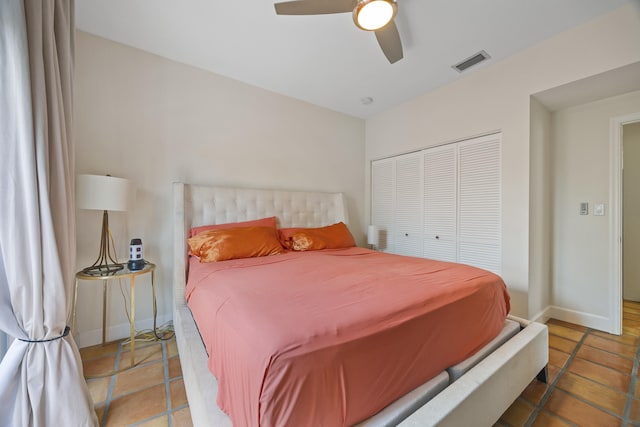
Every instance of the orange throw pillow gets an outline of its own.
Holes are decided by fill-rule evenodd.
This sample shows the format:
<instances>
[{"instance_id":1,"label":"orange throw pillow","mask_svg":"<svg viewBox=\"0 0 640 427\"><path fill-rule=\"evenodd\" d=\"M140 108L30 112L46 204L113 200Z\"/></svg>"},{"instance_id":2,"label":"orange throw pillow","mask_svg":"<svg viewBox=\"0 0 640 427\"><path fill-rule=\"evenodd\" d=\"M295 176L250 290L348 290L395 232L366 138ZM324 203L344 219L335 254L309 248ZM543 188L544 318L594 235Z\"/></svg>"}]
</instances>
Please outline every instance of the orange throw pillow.
<instances>
[{"instance_id":1,"label":"orange throw pillow","mask_svg":"<svg viewBox=\"0 0 640 427\"><path fill-rule=\"evenodd\" d=\"M195 227L190 229L189 237L192 237L204 231L213 230L217 230L241 227L271 227L276 228L276 218L274 215L273 217L263 218L254 220L250 220L241 222L229 223L206 225Z\"/></svg>"},{"instance_id":2,"label":"orange throw pillow","mask_svg":"<svg viewBox=\"0 0 640 427\"><path fill-rule=\"evenodd\" d=\"M295 251L300 251L329 249L346 248L355 246L355 242L353 237L344 222L340 222L329 226L317 228L311 228L289 229L285 233L280 233L281 239L281 244L283 239L286 247Z\"/></svg>"},{"instance_id":3,"label":"orange throw pillow","mask_svg":"<svg viewBox=\"0 0 640 427\"><path fill-rule=\"evenodd\" d=\"M187 243L192 254L199 257L200 262L215 262L233 259L267 256L284 252L277 237L275 227L238 227L226 229L216 229L202 232L195 236L188 239Z\"/></svg>"}]
</instances>

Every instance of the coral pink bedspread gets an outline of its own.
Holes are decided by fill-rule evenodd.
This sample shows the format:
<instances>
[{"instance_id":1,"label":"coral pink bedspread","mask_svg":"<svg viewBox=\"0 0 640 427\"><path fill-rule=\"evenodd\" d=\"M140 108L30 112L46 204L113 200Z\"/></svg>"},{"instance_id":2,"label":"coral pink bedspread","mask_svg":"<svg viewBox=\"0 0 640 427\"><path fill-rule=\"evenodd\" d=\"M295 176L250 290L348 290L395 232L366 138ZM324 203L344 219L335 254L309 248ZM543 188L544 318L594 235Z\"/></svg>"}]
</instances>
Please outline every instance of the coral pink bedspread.
<instances>
[{"instance_id":1,"label":"coral pink bedspread","mask_svg":"<svg viewBox=\"0 0 640 427\"><path fill-rule=\"evenodd\" d=\"M367 418L448 367L465 359L491 340L501 329L509 309L509 297L502 279L490 272L464 265L387 254L359 248L285 254L204 264L192 257L186 296L209 355L209 367L218 380L218 406L229 415L235 426L281 427L286 426L348 426Z\"/></svg>"}]
</instances>

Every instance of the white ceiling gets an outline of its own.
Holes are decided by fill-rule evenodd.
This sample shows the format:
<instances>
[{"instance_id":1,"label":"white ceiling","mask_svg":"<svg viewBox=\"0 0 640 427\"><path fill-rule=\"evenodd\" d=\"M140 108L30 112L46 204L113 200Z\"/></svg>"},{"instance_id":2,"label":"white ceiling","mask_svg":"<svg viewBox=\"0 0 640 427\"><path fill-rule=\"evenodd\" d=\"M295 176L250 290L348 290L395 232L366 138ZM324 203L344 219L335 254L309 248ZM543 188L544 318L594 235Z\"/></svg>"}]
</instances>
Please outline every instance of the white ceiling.
<instances>
[{"instance_id":1,"label":"white ceiling","mask_svg":"<svg viewBox=\"0 0 640 427\"><path fill-rule=\"evenodd\" d=\"M380 49L373 34L357 29L349 13L314 16L277 16L271 0L76 0L77 27L82 30L177 61L195 66L263 88L357 117L366 118L407 100L450 82L462 76L450 66L482 50L488 52L492 59L470 69L466 73L503 59L525 48L634 0L399 0L396 20L404 48L404 58L395 64L389 64ZM365 106L360 100L365 97L373 97L374 103Z\"/></svg>"}]
</instances>

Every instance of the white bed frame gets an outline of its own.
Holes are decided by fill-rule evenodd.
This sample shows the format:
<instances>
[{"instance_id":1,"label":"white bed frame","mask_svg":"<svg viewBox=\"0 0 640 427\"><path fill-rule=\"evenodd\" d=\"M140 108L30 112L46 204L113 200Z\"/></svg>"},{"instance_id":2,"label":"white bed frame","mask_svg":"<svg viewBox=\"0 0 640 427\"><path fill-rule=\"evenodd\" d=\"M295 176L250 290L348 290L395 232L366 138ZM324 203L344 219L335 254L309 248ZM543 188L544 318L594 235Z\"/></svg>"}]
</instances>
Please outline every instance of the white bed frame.
<instances>
[{"instance_id":1,"label":"white bed frame","mask_svg":"<svg viewBox=\"0 0 640 427\"><path fill-rule=\"evenodd\" d=\"M280 227L317 227L342 221L349 224L343 194L337 193L302 192L230 188L174 183L174 325L184 381L194 427L232 427L231 420L216 405L218 384L216 379L207 368L208 356L184 296L186 282L187 254L186 240L190 228L201 225L242 221L272 216L277 216ZM548 333L546 325L530 323L522 319L512 318L520 323L522 330L491 354L403 421L400 426L492 426L537 374L544 370L548 361Z\"/></svg>"}]
</instances>

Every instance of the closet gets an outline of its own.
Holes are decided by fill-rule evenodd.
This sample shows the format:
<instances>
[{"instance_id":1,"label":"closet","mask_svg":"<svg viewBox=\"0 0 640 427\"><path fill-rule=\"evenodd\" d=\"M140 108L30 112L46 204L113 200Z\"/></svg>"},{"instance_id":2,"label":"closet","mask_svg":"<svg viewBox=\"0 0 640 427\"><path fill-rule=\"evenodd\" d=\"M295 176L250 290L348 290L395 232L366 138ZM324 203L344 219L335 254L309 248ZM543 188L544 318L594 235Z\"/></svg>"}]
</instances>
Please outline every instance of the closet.
<instances>
[{"instance_id":1,"label":"closet","mask_svg":"<svg viewBox=\"0 0 640 427\"><path fill-rule=\"evenodd\" d=\"M378 249L386 252L463 263L481 267L499 274L501 269L501 134L497 133L375 161L371 163L371 222L379 229Z\"/></svg>"}]
</instances>

